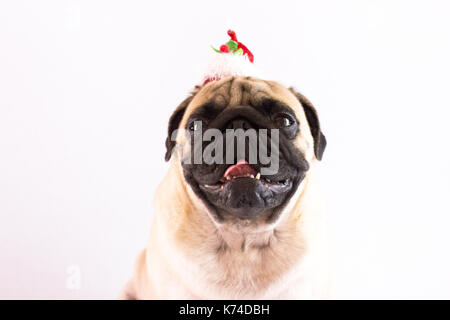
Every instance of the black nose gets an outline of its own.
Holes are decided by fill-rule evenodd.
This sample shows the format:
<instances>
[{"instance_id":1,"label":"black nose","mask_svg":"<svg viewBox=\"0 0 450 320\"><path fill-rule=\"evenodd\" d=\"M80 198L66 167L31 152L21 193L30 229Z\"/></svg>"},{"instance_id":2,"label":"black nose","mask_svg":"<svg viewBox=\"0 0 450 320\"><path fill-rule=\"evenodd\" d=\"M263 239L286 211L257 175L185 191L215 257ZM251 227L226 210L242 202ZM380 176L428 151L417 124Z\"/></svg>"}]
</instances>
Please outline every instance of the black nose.
<instances>
[{"instance_id":1,"label":"black nose","mask_svg":"<svg viewBox=\"0 0 450 320\"><path fill-rule=\"evenodd\" d=\"M227 129L231 129L235 130L240 129L247 130L253 128L253 126L247 119L243 118L237 118L230 121L227 126Z\"/></svg>"}]
</instances>

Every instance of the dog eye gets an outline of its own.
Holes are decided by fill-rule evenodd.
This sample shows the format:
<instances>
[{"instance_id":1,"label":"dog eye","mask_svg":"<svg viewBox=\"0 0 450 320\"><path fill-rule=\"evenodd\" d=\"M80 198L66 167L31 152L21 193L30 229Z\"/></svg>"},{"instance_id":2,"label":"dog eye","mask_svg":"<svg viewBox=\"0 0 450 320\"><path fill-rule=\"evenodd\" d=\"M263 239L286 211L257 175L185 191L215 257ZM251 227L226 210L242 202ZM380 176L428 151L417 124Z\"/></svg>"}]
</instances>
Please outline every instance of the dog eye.
<instances>
[{"instance_id":1,"label":"dog eye","mask_svg":"<svg viewBox=\"0 0 450 320\"><path fill-rule=\"evenodd\" d=\"M281 128L285 128L291 126L294 122L290 117L284 114L279 114L274 117L273 121L276 127Z\"/></svg>"},{"instance_id":2,"label":"dog eye","mask_svg":"<svg viewBox=\"0 0 450 320\"><path fill-rule=\"evenodd\" d=\"M200 120L197 120L193 121L189 124L188 129L193 132L199 130L200 130L202 123L202 121Z\"/></svg>"}]
</instances>

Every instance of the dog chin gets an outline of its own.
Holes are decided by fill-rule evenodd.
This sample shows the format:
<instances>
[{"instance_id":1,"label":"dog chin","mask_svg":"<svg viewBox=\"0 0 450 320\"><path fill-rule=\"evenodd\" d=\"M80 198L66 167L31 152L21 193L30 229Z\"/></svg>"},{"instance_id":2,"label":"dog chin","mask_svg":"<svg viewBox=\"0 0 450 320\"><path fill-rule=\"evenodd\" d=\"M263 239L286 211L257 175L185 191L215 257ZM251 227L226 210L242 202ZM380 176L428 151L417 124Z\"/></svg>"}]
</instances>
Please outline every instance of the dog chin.
<instances>
[{"instance_id":1,"label":"dog chin","mask_svg":"<svg viewBox=\"0 0 450 320\"><path fill-rule=\"evenodd\" d=\"M237 177L229 180L212 185L200 185L200 189L204 192L209 202L222 211L228 213L233 216L242 219L253 219L262 214L282 204L287 193L291 190L293 185L292 181L288 179L278 182L272 182L265 179L258 179L250 177Z\"/></svg>"}]
</instances>

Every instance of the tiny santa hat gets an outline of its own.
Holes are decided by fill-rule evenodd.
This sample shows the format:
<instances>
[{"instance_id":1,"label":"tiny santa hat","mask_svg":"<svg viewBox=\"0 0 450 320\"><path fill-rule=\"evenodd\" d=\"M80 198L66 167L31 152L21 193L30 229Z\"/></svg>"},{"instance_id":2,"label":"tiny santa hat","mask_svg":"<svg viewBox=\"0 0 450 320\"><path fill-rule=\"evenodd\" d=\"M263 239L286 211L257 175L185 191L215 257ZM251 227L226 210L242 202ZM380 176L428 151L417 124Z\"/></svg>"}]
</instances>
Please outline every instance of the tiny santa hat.
<instances>
[{"instance_id":1,"label":"tiny santa hat","mask_svg":"<svg viewBox=\"0 0 450 320\"><path fill-rule=\"evenodd\" d=\"M228 30L228 35L230 36L230 40L226 43L220 46L219 50L212 47L215 52L207 60L200 81L200 85L204 85L212 81L216 81L229 76L247 76L260 77L260 73L253 64L254 60L254 56L250 50L241 42L240 43L237 39L236 33L232 30Z\"/></svg>"}]
</instances>

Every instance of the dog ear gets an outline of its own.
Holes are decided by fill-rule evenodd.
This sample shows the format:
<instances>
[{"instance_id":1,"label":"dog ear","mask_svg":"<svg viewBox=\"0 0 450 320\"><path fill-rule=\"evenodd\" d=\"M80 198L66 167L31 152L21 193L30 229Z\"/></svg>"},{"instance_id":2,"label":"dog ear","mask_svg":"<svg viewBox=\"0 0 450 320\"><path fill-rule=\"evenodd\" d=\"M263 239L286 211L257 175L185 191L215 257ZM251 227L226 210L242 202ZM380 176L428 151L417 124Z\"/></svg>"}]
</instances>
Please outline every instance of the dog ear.
<instances>
[{"instance_id":1,"label":"dog ear","mask_svg":"<svg viewBox=\"0 0 450 320\"><path fill-rule=\"evenodd\" d=\"M165 161L169 161L171 157L174 148L177 143L171 139L173 133L178 127L183 117L187 107L194 97L198 91L200 87L196 87L192 92L189 97L186 98L176 109L171 116L169 120L168 129L168 135L165 142L166 148Z\"/></svg>"},{"instance_id":2,"label":"dog ear","mask_svg":"<svg viewBox=\"0 0 450 320\"><path fill-rule=\"evenodd\" d=\"M317 112L311 102L304 96L300 93L296 91L292 88L290 88L291 92L296 96L302 105L314 140L314 147L315 155L318 160L322 159L325 148L326 148L327 142L325 137L321 130Z\"/></svg>"}]
</instances>

